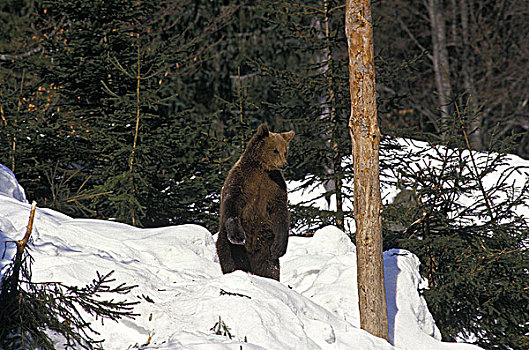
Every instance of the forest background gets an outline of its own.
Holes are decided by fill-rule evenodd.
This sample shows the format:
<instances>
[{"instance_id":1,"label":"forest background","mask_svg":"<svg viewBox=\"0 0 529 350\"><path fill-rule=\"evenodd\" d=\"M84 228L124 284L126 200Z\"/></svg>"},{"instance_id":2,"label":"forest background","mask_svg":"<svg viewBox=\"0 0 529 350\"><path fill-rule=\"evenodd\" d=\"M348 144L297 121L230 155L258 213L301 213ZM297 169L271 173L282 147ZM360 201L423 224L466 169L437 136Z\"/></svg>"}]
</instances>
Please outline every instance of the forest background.
<instances>
[{"instance_id":1,"label":"forest background","mask_svg":"<svg viewBox=\"0 0 529 350\"><path fill-rule=\"evenodd\" d=\"M347 123L350 109L343 2L333 1L213 1L177 0L157 1L1 0L0 11L0 163L10 167L32 200L72 216L109 219L144 227L192 223L201 224L216 233L220 192L224 179L258 125L266 121L274 131L296 130L285 177L291 180L303 180L306 187L324 181L327 189L326 198L333 197L337 208L328 211L301 204L292 207L292 226L317 228L332 223L344 229L343 217L353 215L341 207L347 192L345 184L353 175L346 158L351 155ZM392 152L395 137L407 137L453 148L514 153L529 159L529 4L525 1L451 0L399 1L372 1L378 112L383 139L382 152ZM456 206L455 195L474 189L464 184L472 182L479 188L479 179L502 160L498 157L488 162L485 170L468 175L460 158L439 157L451 170L440 174L426 171L403 174L397 184L409 198L387 206L384 212L385 248L407 248L419 256L432 288L423 292L445 340L465 339L487 348L529 349L529 311L520 310L520 305L528 305L528 222L512 215L512 208L524 201L516 197L501 206L491 208L488 192L483 191L482 204L465 213L483 218L479 225L447 215ZM442 181L463 184L445 189Z\"/></svg>"}]
</instances>

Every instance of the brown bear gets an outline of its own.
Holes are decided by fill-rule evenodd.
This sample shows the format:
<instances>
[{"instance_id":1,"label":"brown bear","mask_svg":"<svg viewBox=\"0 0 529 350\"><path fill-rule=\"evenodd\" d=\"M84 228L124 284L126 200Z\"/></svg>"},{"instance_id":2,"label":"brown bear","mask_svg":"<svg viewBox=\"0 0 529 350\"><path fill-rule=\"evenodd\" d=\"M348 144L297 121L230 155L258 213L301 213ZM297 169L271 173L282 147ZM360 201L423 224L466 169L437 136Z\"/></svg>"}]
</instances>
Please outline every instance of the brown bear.
<instances>
[{"instance_id":1,"label":"brown bear","mask_svg":"<svg viewBox=\"0 0 529 350\"><path fill-rule=\"evenodd\" d=\"M260 276L280 280L279 258L285 254L287 246L289 223L289 214L287 206L287 187L281 171L287 166L287 154L289 143L294 136L294 131L279 133L270 132L266 124L262 124L249 142L246 149L230 171L221 192L221 201L219 234L217 242L217 252L223 273L228 273L237 270L242 270Z\"/></svg>"}]
</instances>

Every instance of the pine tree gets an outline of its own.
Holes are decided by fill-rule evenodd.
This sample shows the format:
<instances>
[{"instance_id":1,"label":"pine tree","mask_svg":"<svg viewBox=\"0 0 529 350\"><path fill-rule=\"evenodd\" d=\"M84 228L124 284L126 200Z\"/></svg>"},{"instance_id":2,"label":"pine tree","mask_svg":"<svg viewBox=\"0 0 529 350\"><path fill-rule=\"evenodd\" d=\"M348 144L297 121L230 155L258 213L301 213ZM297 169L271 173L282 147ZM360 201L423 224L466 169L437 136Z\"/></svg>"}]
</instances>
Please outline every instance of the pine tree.
<instances>
[{"instance_id":1,"label":"pine tree","mask_svg":"<svg viewBox=\"0 0 529 350\"><path fill-rule=\"evenodd\" d=\"M63 337L65 349L90 349L97 348L102 341L93 339L98 334L87 319L87 315L102 319L118 320L125 317L133 318L138 315L133 313L133 306L138 303L112 299L108 300L101 299L101 295L126 295L135 287L122 284L113 288L109 284L116 281L110 277L113 271L105 275L97 274L97 278L85 287L68 286L60 282L33 283L31 269L33 261L27 250L30 241L37 202L33 202L30 213L30 217L25 236L21 240L4 243L16 243L16 250L11 263L2 268L2 274L0 294L0 307L2 311L0 315L0 348L5 349L55 349L56 345L50 338L49 332L54 332Z\"/></svg>"},{"instance_id":2,"label":"pine tree","mask_svg":"<svg viewBox=\"0 0 529 350\"><path fill-rule=\"evenodd\" d=\"M37 62L42 61L42 47L39 34L53 32L53 28L35 25L38 21L38 10L40 1L4 1L0 6L0 137L0 161L18 175L22 184L28 191L41 193L45 187L34 180L39 176L45 181L46 164L39 163L45 153L39 146L46 142L43 136L49 133L53 134L56 126L44 122L42 110L51 103L45 96L44 91L52 89L42 83L40 77L30 68ZM49 158L54 159L55 154L48 154ZM28 176L19 176L26 173Z\"/></svg>"},{"instance_id":3,"label":"pine tree","mask_svg":"<svg viewBox=\"0 0 529 350\"><path fill-rule=\"evenodd\" d=\"M418 255L422 263L421 271L429 282L429 289L422 291L445 342L469 338L476 344L486 349L526 349L529 344L527 333L529 312L519 306L529 303L527 288L529 261L527 251L529 228L527 218L520 216L518 209L529 204L529 170L515 165L508 165L509 158L504 149L499 153L469 153L470 145L463 118L454 121L461 133L452 132L451 141L442 147L433 147L428 150L401 154L407 161L395 167L395 174L407 193L408 199L388 206L384 212L385 222L385 249L395 247L407 249ZM515 186L506 178L515 176L520 179ZM422 158L419 167L409 165ZM491 185L490 176L495 179Z\"/></svg>"},{"instance_id":4,"label":"pine tree","mask_svg":"<svg viewBox=\"0 0 529 350\"><path fill-rule=\"evenodd\" d=\"M134 170L134 162L141 164L141 152L137 149L139 129L142 117L148 118L152 109L157 103L155 81L162 75L161 68L163 61L154 59L154 54L147 55L151 47L142 47L143 36L148 36L149 24L140 24L149 15L153 16L159 8L152 2L128 3L101 1L92 2L76 1L47 1L43 5L46 20L58 27L57 35L45 41L43 45L50 57L50 63L40 68L45 81L58 87L55 111L47 118L56 120L67 129L59 137L73 140L67 149L73 156L60 159L59 167L66 169L79 169L81 174L78 179L91 188L95 205L90 206L98 215L136 224L143 213L144 206L136 189L143 176ZM151 75L149 81L143 76L149 71Z\"/></svg>"},{"instance_id":5,"label":"pine tree","mask_svg":"<svg viewBox=\"0 0 529 350\"><path fill-rule=\"evenodd\" d=\"M45 35L42 41L46 60L33 68L51 89L45 92L50 104L40 111L44 124L53 126L42 140L49 142L41 145L43 152L55 155L53 159L45 154L37 158L40 163L46 163L49 170L38 179L49 178L49 187L40 194L48 205L72 215L115 219L137 225L149 226L192 221L209 225L216 221L215 193L220 191L219 161L226 153L222 137L217 135L214 120L217 110L216 104L204 99L204 87L214 76L201 81L200 74L212 72L212 67L203 68L214 52L217 32L229 18L230 7L218 8L196 2L167 4L163 7L156 1L137 2L105 1L88 2L52 0L45 2L40 9L43 25L55 28L54 35Z\"/></svg>"}]
</instances>

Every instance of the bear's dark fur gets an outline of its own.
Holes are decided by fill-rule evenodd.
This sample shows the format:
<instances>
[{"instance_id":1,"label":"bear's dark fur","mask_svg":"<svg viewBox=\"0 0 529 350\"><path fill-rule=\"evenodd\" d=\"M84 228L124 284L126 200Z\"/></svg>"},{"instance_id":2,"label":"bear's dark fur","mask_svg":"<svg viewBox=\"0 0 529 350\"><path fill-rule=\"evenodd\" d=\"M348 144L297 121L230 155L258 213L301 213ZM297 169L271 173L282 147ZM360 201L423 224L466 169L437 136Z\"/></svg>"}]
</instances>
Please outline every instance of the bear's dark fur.
<instances>
[{"instance_id":1,"label":"bear's dark fur","mask_svg":"<svg viewBox=\"0 0 529 350\"><path fill-rule=\"evenodd\" d=\"M285 181L281 170L287 166L287 154L289 143L294 136L294 131L282 133L272 133L263 123L249 142L247 148L230 171L221 192L221 210L219 232L217 243L217 252L223 273L227 273L237 270L242 270L257 275L278 280L280 275L279 258L285 254L287 246L289 223L289 214L287 206L287 190Z\"/></svg>"}]
</instances>

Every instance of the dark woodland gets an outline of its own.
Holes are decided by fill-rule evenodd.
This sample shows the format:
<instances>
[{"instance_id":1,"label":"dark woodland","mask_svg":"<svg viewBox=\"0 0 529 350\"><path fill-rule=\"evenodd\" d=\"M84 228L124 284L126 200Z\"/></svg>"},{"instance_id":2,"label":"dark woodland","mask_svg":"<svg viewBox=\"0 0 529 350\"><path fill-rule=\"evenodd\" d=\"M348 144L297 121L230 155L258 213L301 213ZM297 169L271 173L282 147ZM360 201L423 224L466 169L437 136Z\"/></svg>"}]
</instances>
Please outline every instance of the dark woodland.
<instances>
[{"instance_id":1,"label":"dark woodland","mask_svg":"<svg viewBox=\"0 0 529 350\"><path fill-rule=\"evenodd\" d=\"M344 29L344 3L332 0L309 1L95 0L0 0L0 163L12 169L30 199L71 216L110 219L141 227L197 223L216 233L218 223L220 191L227 174L260 124L265 122L274 130L296 130L290 149L286 180L305 180L305 186L324 181L328 185L326 197L336 196L337 210L329 211L302 204L291 206L291 228L310 227L308 234L330 223L344 229L344 217L354 215L341 204L350 191L345 184L353 175L348 121L350 114L347 44ZM527 220L514 215L513 209L528 199L529 189L521 196L508 195L505 203L491 205L491 199L513 192L500 179L494 189L483 189L482 177L505 163L506 152L529 160L529 3L524 0L466 0L372 1L378 122L382 136L381 153L396 156L380 164L381 170L394 168L402 196L383 209L384 248L407 248L421 259L422 274L429 280L430 289L422 291L445 341L465 340L489 349L529 349L529 302L529 226ZM410 138L441 146L436 156L444 165L443 170L406 168L407 160L421 154L397 155L396 137ZM482 194L471 207L463 207L456 199L475 190ZM464 161L463 152L470 149L484 152L470 163ZM471 217L480 217L480 223L472 223Z\"/></svg>"}]
</instances>

